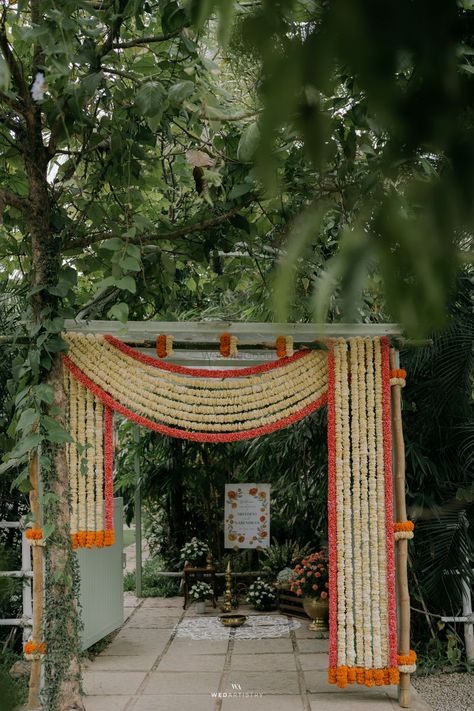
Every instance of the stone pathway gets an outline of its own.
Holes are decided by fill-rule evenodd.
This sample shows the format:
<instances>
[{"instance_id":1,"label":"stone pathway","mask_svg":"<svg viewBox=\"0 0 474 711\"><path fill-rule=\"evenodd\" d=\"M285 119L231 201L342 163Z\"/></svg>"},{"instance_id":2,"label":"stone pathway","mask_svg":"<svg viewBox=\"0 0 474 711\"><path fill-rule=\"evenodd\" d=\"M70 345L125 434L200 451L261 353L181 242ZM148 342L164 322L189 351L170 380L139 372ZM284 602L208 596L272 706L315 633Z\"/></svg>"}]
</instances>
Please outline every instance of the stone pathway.
<instances>
[{"instance_id":1,"label":"stone pathway","mask_svg":"<svg viewBox=\"0 0 474 711\"><path fill-rule=\"evenodd\" d=\"M84 676L87 711L350 711L392 711L399 708L394 687L368 689L355 686L342 691L326 683L327 641L315 639L304 620L299 628L281 638L250 640L231 639L224 641L200 640L176 638L176 624L185 617L196 615L192 608L183 613L181 598L139 600L128 594L126 604L130 614L126 623L109 646L87 666ZM413 691L412 710L430 711L430 707ZM206 615L215 615L216 611L209 608Z\"/></svg>"}]
</instances>

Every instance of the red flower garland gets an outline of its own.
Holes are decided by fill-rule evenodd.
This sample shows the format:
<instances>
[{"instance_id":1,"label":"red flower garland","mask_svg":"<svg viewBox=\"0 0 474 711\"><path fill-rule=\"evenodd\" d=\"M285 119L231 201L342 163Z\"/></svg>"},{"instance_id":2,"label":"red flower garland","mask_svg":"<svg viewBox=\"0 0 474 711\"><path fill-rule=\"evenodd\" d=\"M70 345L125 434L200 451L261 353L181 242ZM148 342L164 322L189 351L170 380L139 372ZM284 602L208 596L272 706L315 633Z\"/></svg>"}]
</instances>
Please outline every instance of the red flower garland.
<instances>
[{"instance_id":1,"label":"red flower garland","mask_svg":"<svg viewBox=\"0 0 474 711\"><path fill-rule=\"evenodd\" d=\"M316 410L327 402L327 392L317 399L300 410L278 421L256 428L244 431L217 433L211 433L197 432L177 429L155 422L133 412L118 402L114 398L86 376L74 362L67 356L63 355L63 362L77 380L94 393L96 397L102 401L106 407L121 414L140 425L157 432L180 439L203 442L227 442L244 440L270 433L299 421Z\"/></svg>"},{"instance_id":2,"label":"red flower garland","mask_svg":"<svg viewBox=\"0 0 474 711\"><path fill-rule=\"evenodd\" d=\"M105 545L111 545L110 540L113 533L114 522L113 518L114 514L113 489L113 411L108 405L104 409L104 459L105 481L105 529L104 541Z\"/></svg>"},{"instance_id":3,"label":"red flower garland","mask_svg":"<svg viewBox=\"0 0 474 711\"><path fill-rule=\"evenodd\" d=\"M105 335L104 338L108 343L130 357L144 364L166 371L194 377L213 378L221 379L243 377L267 372L294 362L311 354L311 350L307 349L303 349L298 351L292 356L279 359L275 361L270 361L260 365L234 369L218 369L194 368L166 362L145 354L138 351L111 335Z\"/></svg>"},{"instance_id":4,"label":"red flower garland","mask_svg":"<svg viewBox=\"0 0 474 711\"><path fill-rule=\"evenodd\" d=\"M395 584L395 570L393 524L392 462L391 398L389 351L390 346L388 337L381 338L382 354L383 423L384 441L385 487L385 515L386 537L387 574L388 614L389 656L389 668L397 668L397 630Z\"/></svg>"},{"instance_id":5,"label":"red flower garland","mask_svg":"<svg viewBox=\"0 0 474 711\"><path fill-rule=\"evenodd\" d=\"M336 507L336 474L335 451L335 373L334 346L330 342L328 353L328 423L327 428L328 446L328 527L329 561L329 681L335 684L337 676L336 670L337 666L337 546Z\"/></svg>"}]
</instances>

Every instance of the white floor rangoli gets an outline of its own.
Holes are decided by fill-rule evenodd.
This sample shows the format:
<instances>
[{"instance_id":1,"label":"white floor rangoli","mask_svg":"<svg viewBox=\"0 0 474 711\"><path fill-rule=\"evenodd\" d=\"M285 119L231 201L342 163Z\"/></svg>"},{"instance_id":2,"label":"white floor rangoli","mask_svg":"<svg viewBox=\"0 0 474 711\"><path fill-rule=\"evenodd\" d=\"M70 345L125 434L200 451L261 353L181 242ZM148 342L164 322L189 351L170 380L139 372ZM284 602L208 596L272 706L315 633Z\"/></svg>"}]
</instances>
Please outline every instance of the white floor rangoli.
<instances>
[{"instance_id":1,"label":"white floor rangoli","mask_svg":"<svg viewBox=\"0 0 474 711\"><path fill-rule=\"evenodd\" d=\"M289 635L290 631L298 628L302 625L299 621L279 615L249 615L244 625L234 629L236 639L259 639L283 637ZM225 640L229 638L231 629L221 625L217 617L195 617L185 619L176 626L176 637L198 640L204 639L213 640Z\"/></svg>"}]
</instances>

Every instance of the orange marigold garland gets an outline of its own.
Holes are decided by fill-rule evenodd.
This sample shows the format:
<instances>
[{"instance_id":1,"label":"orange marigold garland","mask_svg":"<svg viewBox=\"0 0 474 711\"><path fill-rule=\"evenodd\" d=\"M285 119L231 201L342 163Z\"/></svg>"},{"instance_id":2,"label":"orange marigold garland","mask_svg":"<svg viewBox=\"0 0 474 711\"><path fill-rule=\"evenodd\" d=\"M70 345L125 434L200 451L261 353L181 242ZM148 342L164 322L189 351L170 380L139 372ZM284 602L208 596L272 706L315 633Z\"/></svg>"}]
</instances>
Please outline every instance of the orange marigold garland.
<instances>
[{"instance_id":1,"label":"orange marigold garland","mask_svg":"<svg viewBox=\"0 0 474 711\"><path fill-rule=\"evenodd\" d=\"M405 387L406 382L406 378L407 374L405 369L390 369L390 386L397 385Z\"/></svg>"},{"instance_id":2,"label":"orange marigold garland","mask_svg":"<svg viewBox=\"0 0 474 711\"><path fill-rule=\"evenodd\" d=\"M159 358L164 358L173 355L173 337L165 334L160 334L156 339L156 352Z\"/></svg>"},{"instance_id":3,"label":"orange marigold garland","mask_svg":"<svg viewBox=\"0 0 474 711\"><path fill-rule=\"evenodd\" d=\"M237 338L229 333L223 333L220 338L220 348L219 348L221 356L226 358L231 357L236 357L238 352L237 349Z\"/></svg>"},{"instance_id":4,"label":"orange marigold garland","mask_svg":"<svg viewBox=\"0 0 474 711\"><path fill-rule=\"evenodd\" d=\"M409 539L407 540L413 539L414 535L414 523L411 521L404 521L400 522L394 522L393 529L394 527L394 540Z\"/></svg>"},{"instance_id":5,"label":"orange marigold garland","mask_svg":"<svg viewBox=\"0 0 474 711\"><path fill-rule=\"evenodd\" d=\"M293 338L290 336L278 336L276 340L276 353L279 358L290 357L294 354L293 342Z\"/></svg>"},{"instance_id":6,"label":"orange marigold garland","mask_svg":"<svg viewBox=\"0 0 474 711\"><path fill-rule=\"evenodd\" d=\"M410 650L407 655L398 655L398 668L399 672L411 674L416 670L416 666L417 656L415 650Z\"/></svg>"},{"instance_id":7,"label":"orange marigold garland","mask_svg":"<svg viewBox=\"0 0 474 711\"><path fill-rule=\"evenodd\" d=\"M37 545L42 541L43 533L41 528L30 528L25 531L25 535L31 545Z\"/></svg>"},{"instance_id":8,"label":"orange marigold garland","mask_svg":"<svg viewBox=\"0 0 474 711\"><path fill-rule=\"evenodd\" d=\"M33 660L38 659L46 653L46 644L42 642L43 643L37 643L30 640L24 644L23 650L25 658L30 661Z\"/></svg>"}]
</instances>

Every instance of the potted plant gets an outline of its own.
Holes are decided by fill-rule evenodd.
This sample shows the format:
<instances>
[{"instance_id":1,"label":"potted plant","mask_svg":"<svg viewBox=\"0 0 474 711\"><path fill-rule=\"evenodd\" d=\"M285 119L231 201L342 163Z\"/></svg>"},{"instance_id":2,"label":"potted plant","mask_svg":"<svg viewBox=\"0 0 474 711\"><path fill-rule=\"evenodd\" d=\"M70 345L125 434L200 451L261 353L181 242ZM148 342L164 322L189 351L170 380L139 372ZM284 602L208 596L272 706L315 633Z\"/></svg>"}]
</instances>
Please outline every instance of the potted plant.
<instances>
[{"instance_id":1,"label":"potted plant","mask_svg":"<svg viewBox=\"0 0 474 711\"><path fill-rule=\"evenodd\" d=\"M208 583L201 581L199 581L192 586L189 594L192 600L194 600L196 604L195 609L198 614L204 614L205 610L205 605L206 601L212 598L214 594L212 587Z\"/></svg>"},{"instance_id":2,"label":"potted plant","mask_svg":"<svg viewBox=\"0 0 474 711\"><path fill-rule=\"evenodd\" d=\"M261 578L259 576L255 582L250 585L246 599L246 601L256 609L262 611L266 611L274 609L276 605L276 595L273 586L266 582Z\"/></svg>"},{"instance_id":3,"label":"potted plant","mask_svg":"<svg viewBox=\"0 0 474 711\"><path fill-rule=\"evenodd\" d=\"M327 623L329 614L328 591L329 584L328 579L328 564L326 552L322 550L306 557L293 568L290 583L290 590L303 599L303 606L306 613L312 620L308 627L311 631L327 632L328 627Z\"/></svg>"},{"instance_id":4,"label":"potted plant","mask_svg":"<svg viewBox=\"0 0 474 711\"><path fill-rule=\"evenodd\" d=\"M180 552L180 559L184 566L197 566L202 565L205 563L209 548L208 544L194 537L184 545Z\"/></svg>"}]
</instances>

